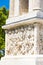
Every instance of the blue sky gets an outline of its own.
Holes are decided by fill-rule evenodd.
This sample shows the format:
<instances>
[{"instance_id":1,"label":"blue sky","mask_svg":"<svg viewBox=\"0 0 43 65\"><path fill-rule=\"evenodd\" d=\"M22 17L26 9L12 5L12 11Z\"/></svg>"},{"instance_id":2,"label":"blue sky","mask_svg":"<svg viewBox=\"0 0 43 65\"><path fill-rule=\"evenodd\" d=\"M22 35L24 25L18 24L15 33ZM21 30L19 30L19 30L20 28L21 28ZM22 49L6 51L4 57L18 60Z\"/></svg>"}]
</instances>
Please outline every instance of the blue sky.
<instances>
[{"instance_id":1,"label":"blue sky","mask_svg":"<svg viewBox=\"0 0 43 65\"><path fill-rule=\"evenodd\" d=\"M5 9L9 9L9 0L0 0L0 8L4 6L7 8Z\"/></svg>"}]
</instances>

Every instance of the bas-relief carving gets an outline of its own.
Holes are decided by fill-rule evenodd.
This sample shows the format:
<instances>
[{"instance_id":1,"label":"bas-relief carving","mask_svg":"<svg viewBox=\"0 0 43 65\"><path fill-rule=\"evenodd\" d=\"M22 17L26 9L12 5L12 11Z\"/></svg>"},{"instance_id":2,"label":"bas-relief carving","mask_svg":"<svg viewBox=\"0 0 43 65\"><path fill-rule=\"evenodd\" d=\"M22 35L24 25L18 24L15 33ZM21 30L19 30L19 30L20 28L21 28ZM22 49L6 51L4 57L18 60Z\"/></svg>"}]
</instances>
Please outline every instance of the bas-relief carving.
<instances>
[{"instance_id":1,"label":"bas-relief carving","mask_svg":"<svg viewBox=\"0 0 43 65\"><path fill-rule=\"evenodd\" d=\"M7 46L6 44L7 48L6 51L8 52L5 54L10 55L24 55L29 54L27 55L31 54L34 54L34 25L29 25L25 26L19 27L18 28L11 30L7 30L6 34L7 32ZM39 43L37 45L37 51L39 48L39 54L43 54L43 26L41 24L39 27L39 33L38 31L39 35Z\"/></svg>"},{"instance_id":2,"label":"bas-relief carving","mask_svg":"<svg viewBox=\"0 0 43 65\"><path fill-rule=\"evenodd\" d=\"M7 47L6 51L7 53L5 54L10 55L23 55L30 54L34 54L34 26L32 25L26 25L28 26L23 26L19 28L7 31L7 38L8 36L7 41Z\"/></svg>"}]
</instances>

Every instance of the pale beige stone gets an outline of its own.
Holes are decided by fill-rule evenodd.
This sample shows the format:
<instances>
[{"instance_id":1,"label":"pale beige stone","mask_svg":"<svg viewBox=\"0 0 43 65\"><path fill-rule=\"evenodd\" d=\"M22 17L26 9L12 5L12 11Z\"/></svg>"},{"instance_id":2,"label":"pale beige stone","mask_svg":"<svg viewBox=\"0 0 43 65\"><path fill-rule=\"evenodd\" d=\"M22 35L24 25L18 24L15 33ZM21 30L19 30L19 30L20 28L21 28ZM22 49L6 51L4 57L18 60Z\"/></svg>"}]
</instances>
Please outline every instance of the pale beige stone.
<instances>
[{"instance_id":1,"label":"pale beige stone","mask_svg":"<svg viewBox=\"0 0 43 65\"><path fill-rule=\"evenodd\" d=\"M17 29L16 28L14 33L14 29L13 30L9 30L8 33L7 33L8 35L7 35L8 36L8 39L9 41L7 41L7 47L8 49L6 51L8 55L11 53L12 50L14 50L14 52L12 52L12 55L20 55L23 54L24 56L25 54L29 54L29 51L33 48L34 45L34 42L33 39L35 38L32 36L33 35L34 31L33 31L33 28L31 27L31 25L28 25L24 27L18 28ZM9 50L10 47L12 50ZM28 29L28 28L31 28L31 29ZM10 33L12 33L10 34ZM8 50L8 52L7 51ZM31 34L32 33L32 34ZM9 43L9 44L8 43ZM12 48L13 48L13 49ZM33 50L34 51L34 50ZM8 53L9 52L9 53ZM31 53L30 54L31 54Z\"/></svg>"},{"instance_id":2,"label":"pale beige stone","mask_svg":"<svg viewBox=\"0 0 43 65\"><path fill-rule=\"evenodd\" d=\"M9 13L9 17L13 17L14 15L14 0L10 0L10 6Z\"/></svg>"}]
</instances>

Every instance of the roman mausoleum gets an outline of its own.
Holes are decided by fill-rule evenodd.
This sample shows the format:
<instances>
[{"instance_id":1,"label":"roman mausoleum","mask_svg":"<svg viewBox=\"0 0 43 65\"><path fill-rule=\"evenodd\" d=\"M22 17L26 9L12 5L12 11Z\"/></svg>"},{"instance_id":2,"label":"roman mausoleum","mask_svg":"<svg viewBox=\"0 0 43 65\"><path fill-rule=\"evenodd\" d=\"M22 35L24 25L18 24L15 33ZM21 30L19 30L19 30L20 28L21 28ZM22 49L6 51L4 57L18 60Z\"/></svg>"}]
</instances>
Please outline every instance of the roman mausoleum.
<instances>
[{"instance_id":1,"label":"roman mausoleum","mask_svg":"<svg viewBox=\"0 0 43 65\"><path fill-rule=\"evenodd\" d=\"M43 65L43 0L10 0L9 15L8 19L6 21L6 25L2 26L2 27L5 31L5 57L2 58L1 61L2 62L4 63L4 65ZM2 65L2 63L1 64Z\"/></svg>"}]
</instances>

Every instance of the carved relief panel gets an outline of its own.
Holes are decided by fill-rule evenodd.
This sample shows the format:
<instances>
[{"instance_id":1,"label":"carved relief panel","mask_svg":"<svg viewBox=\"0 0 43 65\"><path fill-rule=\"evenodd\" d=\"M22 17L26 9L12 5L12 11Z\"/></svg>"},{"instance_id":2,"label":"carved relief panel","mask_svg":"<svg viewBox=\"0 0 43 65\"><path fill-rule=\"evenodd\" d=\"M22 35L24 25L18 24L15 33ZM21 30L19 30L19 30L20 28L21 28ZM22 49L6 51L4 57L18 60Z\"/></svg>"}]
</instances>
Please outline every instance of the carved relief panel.
<instances>
[{"instance_id":1,"label":"carved relief panel","mask_svg":"<svg viewBox=\"0 0 43 65\"><path fill-rule=\"evenodd\" d=\"M9 55L21 55L34 54L34 26L32 25L28 25L26 26L18 27L18 28L11 30L7 30L7 40L6 44L7 42L6 47L7 47L6 50L6 54Z\"/></svg>"}]
</instances>

